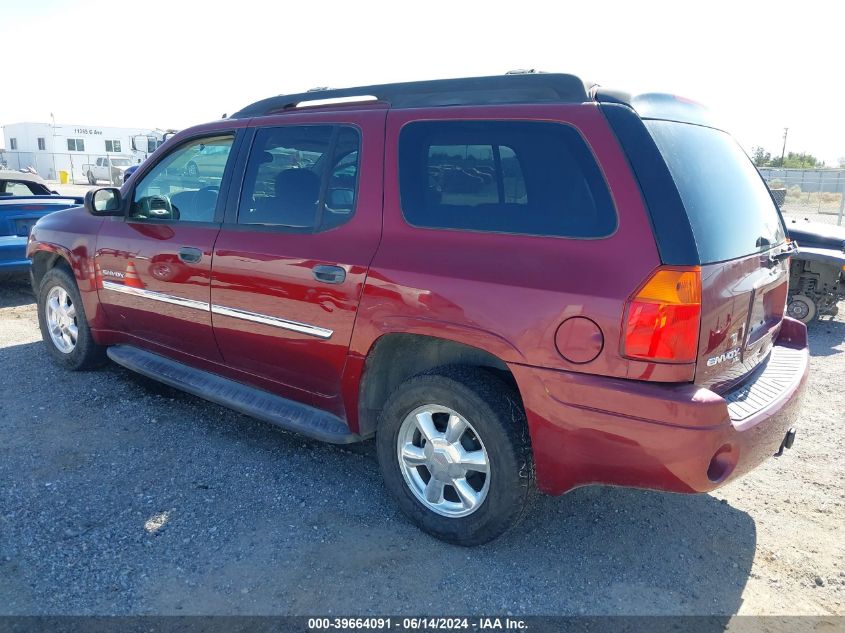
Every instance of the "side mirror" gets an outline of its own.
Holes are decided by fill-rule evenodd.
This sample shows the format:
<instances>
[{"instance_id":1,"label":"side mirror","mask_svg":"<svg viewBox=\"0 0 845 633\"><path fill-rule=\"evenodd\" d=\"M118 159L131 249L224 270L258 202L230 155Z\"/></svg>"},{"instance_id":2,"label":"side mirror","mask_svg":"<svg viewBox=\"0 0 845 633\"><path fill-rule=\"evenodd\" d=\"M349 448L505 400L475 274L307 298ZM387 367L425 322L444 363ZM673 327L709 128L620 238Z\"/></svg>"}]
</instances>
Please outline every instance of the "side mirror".
<instances>
[{"instance_id":1,"label":"side mirror","mask_svg":"<svg viewBox=\"0 0 845 633\"><path fill-rule=\"evenodd\" d=\"M120 191L118 188L99 188L90 190L86 193L84 201L84 206L89 213L96 216L123 216Z\"/></svg>"}]
</instances>

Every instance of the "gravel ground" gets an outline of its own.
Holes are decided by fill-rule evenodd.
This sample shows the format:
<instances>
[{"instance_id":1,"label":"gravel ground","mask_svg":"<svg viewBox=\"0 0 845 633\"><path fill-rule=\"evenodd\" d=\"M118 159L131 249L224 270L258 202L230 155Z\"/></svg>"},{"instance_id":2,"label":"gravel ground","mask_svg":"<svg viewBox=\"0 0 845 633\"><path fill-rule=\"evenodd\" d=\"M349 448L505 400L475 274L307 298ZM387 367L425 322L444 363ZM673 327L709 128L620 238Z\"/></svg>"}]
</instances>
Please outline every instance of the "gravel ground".
<instances>
[{"instance_id":1,"label":"gravel ground","mask_svg":"<svg viewBox=\"0 0 845 633\"><path fill-rule=\"evenodd\" d=\"M144 379L114 365L93 373L68 373L52 366L41 344L32 296L23 280L0 284L0 362L6 371L0 387L0 614L464 614L509 612L515 614L845 614L845 559L843 555L843 412L845 408L845 321L841 319L811 326L812 378L794 450L713 494L690 496L601 487L582 488L560 498L538 497L521 527L489 545L468 550L441 543L410 527L384 493L371 444L349 450L311 442Z\"/></svg>"},{"instance_id":2,"label":"gravel ground","mask_svg":"<svg viewBox=\"0 0 845 633\"><path fill-rule=\"evenodd\" d=\"M838 214L822 213L817 213L814 209L806 210L798 208L783 208L782 210L788 229L793 226L793 220L797 225L806 220L813 222L837 225L841 225Z\"/></svg>"}]
</instances>

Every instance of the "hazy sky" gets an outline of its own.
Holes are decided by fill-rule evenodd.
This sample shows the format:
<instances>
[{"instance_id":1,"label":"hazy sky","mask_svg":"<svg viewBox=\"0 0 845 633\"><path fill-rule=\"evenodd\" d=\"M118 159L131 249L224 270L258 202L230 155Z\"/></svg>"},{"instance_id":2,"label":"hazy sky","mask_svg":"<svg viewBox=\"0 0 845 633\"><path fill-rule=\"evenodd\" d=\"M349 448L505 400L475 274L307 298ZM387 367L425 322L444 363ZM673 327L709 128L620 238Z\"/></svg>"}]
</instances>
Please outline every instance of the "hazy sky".
<instances>
[{"instance_id":1,"label":"hazy sky","mask_svg":"<svg viewBox=\"0 0 845 633\"><path fill-rule=\"evenodd\" d=\"M504 2L322 0L267 1L97 0L0 0L0 53L7 69L0 87L0 125L22 121L49 121L53 111L57 123L175 128L215 119L262 97L320 86L342 87L360 84L494 74L521 67L575 73L605 85L629 90L673 92L698 100L716 112L747 150L758 144L779 155L784 127L789 126L788 150L812 152L833 165L845 152L845 1L766 2L602 1L582 2L511 0Z\"/></svg>"}]
</instances>

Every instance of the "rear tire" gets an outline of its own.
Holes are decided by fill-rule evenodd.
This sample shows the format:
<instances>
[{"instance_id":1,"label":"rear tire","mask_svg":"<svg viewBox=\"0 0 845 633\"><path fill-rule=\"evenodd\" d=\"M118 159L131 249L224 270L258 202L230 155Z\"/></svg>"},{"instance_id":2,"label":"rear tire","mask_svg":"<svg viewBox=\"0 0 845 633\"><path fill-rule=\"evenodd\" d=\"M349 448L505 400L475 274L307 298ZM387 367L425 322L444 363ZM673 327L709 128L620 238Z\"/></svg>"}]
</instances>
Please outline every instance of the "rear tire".
<instances>
[{"instance_id":1,"label":"rear tire","mask_svg":"<svg viewBox=\"0 0 845 633\"><path fill-rule=\"evenodd\" d=\"M37 298L39 326L47 349L54 362L63 367L73 371L93 369L106 363L106 348L97 344L91 334L78 288L74 278L65 268L53 268L46 273L40 284Z\"/></svg>"},{"instance_id":2,"label":"rear tire","mask_svg":"<svg viewBox=\"0 0 845 633\"><path fill-rule=\"evenodd\" d=\"M96 179L91 171L87 171L87 179L89 184L91 185L95 185L97 181L96 180Z\"/></svg>"},{"instance_id":3,"label":"rear tire","mask_svg":"<svg viewBox=\"0 0 845 633\"><path fill-rule=\"evenodd\" d=\"M448 366L412 377L400 385L387 401L380 417L376 439L379 462L386 486L406 516L422 530L441 540L464 546L478 545L496 538L519 522L527 505L533 481L533 470L526 418L517 394L505 383L476 367Z\"/></svg>"}]
</instances>

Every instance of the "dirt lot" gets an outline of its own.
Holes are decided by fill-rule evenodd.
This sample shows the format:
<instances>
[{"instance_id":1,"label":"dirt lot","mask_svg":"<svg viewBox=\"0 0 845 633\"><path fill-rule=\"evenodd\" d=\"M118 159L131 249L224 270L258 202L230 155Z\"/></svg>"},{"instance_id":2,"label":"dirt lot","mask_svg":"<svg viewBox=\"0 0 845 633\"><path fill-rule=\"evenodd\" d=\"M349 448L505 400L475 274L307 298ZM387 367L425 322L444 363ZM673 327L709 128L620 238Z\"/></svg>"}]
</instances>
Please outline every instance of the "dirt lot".
<instances>
[{"instance_id":1,"label":"dirt lot","mask_svg":"<svg viewBox=\"0 0 845 633\"><path fill-rule=\"evenodd\" d=\"M561 498L538 497L520 528L484 547L466 550L436 542L409 525L384 494L371 446L345 450L308 441L135 376L114 365L93 373L68 373L52 367L41 345L32 295L23 281L0 284L0 362L4 370L0 391L0 614L133 614L166 613L333 614L478 613L547 614L845 614L845 560L841 530L845 522L843 475L845 388L845 319L811 326L812 378L795 449L716 493L694 497L600 487L583 488Z\"/></svg>"}]
</instances>

